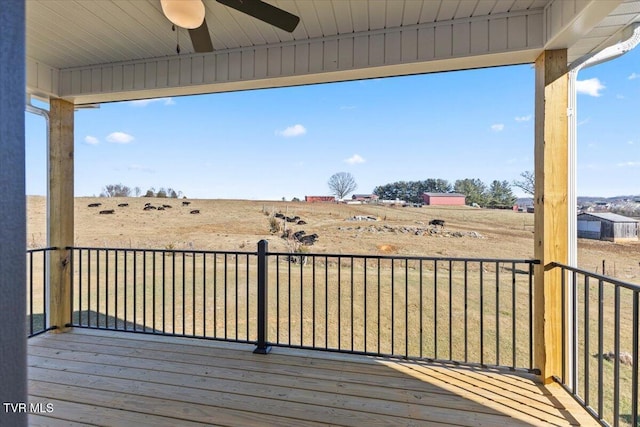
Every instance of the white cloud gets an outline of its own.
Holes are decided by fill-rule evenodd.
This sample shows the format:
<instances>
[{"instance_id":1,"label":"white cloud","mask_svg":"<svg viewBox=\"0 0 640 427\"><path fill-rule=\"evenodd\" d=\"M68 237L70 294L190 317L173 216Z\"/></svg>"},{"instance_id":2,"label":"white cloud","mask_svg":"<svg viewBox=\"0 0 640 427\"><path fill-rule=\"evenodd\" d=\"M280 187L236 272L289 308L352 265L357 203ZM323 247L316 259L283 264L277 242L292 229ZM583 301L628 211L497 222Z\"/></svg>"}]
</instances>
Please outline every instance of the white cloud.
<instances>
[{"instance_id":1,"label":"white cloud","mask_svg":"<svg viewBox=\"0 0 640 427\"><path fill-rule=\"evenodd\" d=\"M494 124L491 126L491 130L496 131L494 132L499 132L504 130L505 125L500 123L498 124Z\"/></svg>"},{"instance_id":2,"label":"white cloud","mask_svg":"<svg viewBox=\"0 0 640 427\"><path fill-rule=\"evenodd\" d=\"M294 124L296 125L290 126L281 131L276 131L276 135L279 135L285 137L293 137L300 136L306 134L307 130L303 125L299 124Z\"/></svg>"},{"instance_id":3,"label":"white cloud","mask_svg":"<svg viewBox=\"0 0 640 427\"><path fill-rule=\"evenodd\" d=\"M634 145L634 141L630 140L626 143L628 143L628 145Z\"/></svg>"},{"instance_id":4,"label":"white cloud","mask_svg":"<svg viewBox=\"0 0 640 427\"><path fill-rule=\"evenodd\" d=\"M634 80L640 78L640 74L633 72L632 74L628 76L629 81L630 80Z\"/></svg>"},{"instance_id":5,"label":"white cloud","mask_svg":"<svg viewBox=\"0 0 640 427\"><path fill-rule=\"evenodd\" d=\"M521 116L515 117L515 121L518 122L527 122L531 120L532 119L532 115L530 113L529 115L523 116Z\"/></svg>"},{"instance_id":6,"label":"white cloud","mask_svg":"<svg viewBox=\"0 0 640 427\"><path fill-rule=\"evenodd\" d=\"M589 79L580 81L576 81L576 89L577 93L597 97L601 96L601 91L606 88L599 80L598 78L593 78Z\"/></svg>"},{"instance_id":7,"label":"white cloud","mask_svg":"<svg viewBox=\"0 0 640 427\"><path fill-rule=\"evenodd\" d=\"M99 144L99 139L93 136L89 135L88 135L84 138L84 142L87 144L91 145L95 145Z\"/></svg>"},{"instance_id":8,"label":"white cloud","mask_svg":"<svg viewBox=\"0 0 640 427\"><path fill-rule=\"evenodd\" d=\"M625 162L619 163L616 165L619 167L640 167L640 161L627 161L629 162Z\"/></svg>"},{"instance_id":9,"label":"white cloud","mask_svg":"<svg viewBox=\"0 0 640 427\"><path fill-rule=\"evenodd\" d=\"M113 132L106 137L106 140L111 143L126 144L130 143L131 142L135 139L133 136L123 132Z\"/></svg>"},{"instance_id":10,"label":"white cloud","mask_svg":"<svg viewBox=\"0 0 640 427\"><path fill-rule=\"evenodd\" d=\"M365 162L366 161L364 158L357 154L355 154L352 156L344 160L345 162L353 165L354 164L360 164Z\"/></svg>"},{"instance_id":11,"label":"white cloud","mask_svg":"<svg viewBox=\"0 0 640 427\"><path fill-rule=\"evenodd\" d=\"M164 97L166 98L144 99L140 100L130 101L130 104L133 106L140 107L144 107L152 103L161 103L166 106L173 105L175 105L175 101L171 98L168 98Z\"/></svg>"}]
</instances>

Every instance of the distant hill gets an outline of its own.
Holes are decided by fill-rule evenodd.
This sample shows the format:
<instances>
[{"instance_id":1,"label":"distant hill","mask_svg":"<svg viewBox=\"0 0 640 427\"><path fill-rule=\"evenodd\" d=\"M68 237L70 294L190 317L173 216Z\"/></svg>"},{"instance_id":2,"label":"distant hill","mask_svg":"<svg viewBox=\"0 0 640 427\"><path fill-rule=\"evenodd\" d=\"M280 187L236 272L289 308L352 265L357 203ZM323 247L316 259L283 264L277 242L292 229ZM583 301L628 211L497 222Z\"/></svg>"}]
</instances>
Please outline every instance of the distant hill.
<instances>
[{"instance_id":1,"label":"distant hill","mask_svg":"<svg viewBox=\"0 0 640 427\"><path fill-rule=\"evenodd\" d=\"M622 195L620 196L609 197L587 196L579 196L577 200L578 205L591 204L598 202L615 203L622 203L626 201L640 201L640 195ZM530 197L526 198L518 198L516 203L519 205L533 205L533 198Z\"/></svg>"}]
</instances>

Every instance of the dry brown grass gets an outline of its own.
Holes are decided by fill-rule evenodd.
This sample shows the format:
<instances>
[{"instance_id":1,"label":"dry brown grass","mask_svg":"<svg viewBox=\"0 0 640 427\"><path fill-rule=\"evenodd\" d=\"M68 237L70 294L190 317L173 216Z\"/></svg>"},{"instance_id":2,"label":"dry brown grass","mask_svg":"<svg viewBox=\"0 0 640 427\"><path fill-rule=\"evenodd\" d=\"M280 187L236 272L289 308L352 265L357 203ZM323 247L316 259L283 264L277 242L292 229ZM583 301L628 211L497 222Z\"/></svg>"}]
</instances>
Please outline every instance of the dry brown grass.
<instances>
[{"instance_id":1,"label":"dry brown grass","mask_svg":"<svg viewBox=\"0 0 640 427\"><path fill-rule=\"evenodd\" d=\"M308 223L302 226L284 222L282 226L293 231L303 230L308 234L316 233L321 237L309 250L314 253L390 254L428 256L504 258L533 258L533 214L519 213L510 211L477 209L465 207L426 207L420 208L365 205L342 205L329 203L229 200L191 200L191 206L181 206L182 200L143 198L77 198L75 206L75 246L139 248L233 250L254 250L259 239L268 239L272 251L288 251L287 241L270 232L269 214L277 212L300 217ZM640 280L640 258L638 254L639 243L615 243L579 239L579 266L591 271L602 272L602 261L606 260L607 274L632 282ZM43 247L46 243L46 210L44 197L28 196L28 231L27 240L30 247ZM435 218L445 219L447 232L461 232L464 237L446 237L442 234L417 235L402 229L429 229L428 221ZM156 205L171 204L172 208L161 211L142 211L143 205L148 202ZM358 215L378 217L378 221L348 221ZM115 215L98 215L99 209L115 209ZM101 208L87 208L88 203L103 202ZM471 237L467 232L477 232L482 238ZM189 214L191 209L199 209L201 213L197 215ZM130 203L126 208L116 207L120 203ZM372 229L386 227L384 232Z\"/></svg>"}]
</instances>

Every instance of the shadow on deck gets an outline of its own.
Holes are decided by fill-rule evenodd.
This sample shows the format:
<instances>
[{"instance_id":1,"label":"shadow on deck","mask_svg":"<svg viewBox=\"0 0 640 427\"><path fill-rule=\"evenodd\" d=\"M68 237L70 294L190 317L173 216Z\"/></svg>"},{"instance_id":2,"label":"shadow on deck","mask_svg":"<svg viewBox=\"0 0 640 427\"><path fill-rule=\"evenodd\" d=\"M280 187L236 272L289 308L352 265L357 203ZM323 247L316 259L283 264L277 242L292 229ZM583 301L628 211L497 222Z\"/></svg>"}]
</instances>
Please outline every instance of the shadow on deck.
<instances>
[{"instance_id":1,"label":"shadow on deck","mask_svg":"<svg viewBox=\"0 0 640 427\"><path fill-rule=\"evenodd\" d=\"M191 426L211 425L266 426L346 425L483 426L598 425L558 384L543 387L532 375L380 358L281 348L275 348L268 356L252 354L253 346L174 337L135 334L123 332L76 329L66 334L47 333L28 340L30 402L48 404L53 411L30 415L30 425Z\"/></svg>"}]
</instances>

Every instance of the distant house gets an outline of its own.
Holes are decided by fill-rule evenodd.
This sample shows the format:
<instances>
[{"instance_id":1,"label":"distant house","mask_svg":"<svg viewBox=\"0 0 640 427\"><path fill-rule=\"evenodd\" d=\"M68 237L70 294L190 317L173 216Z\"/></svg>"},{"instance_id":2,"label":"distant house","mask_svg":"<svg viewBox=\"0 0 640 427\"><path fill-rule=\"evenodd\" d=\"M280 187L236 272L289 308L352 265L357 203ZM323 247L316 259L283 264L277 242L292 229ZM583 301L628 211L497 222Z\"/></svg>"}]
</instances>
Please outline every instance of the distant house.
<instances>
[{"instance_id":1,"label":"distant house","mask_svg":"<svg viewBox=\"0 0 640 427\"><path fill-rule=\"evenodd\" d=\"M335 196L305 196L305 202L335 202Z\"/></svg>"},{"instance_id":2,"label":"distant house","mask_svg":"<svg viewBox=\"0 0 640 427\"><path fill-rule=\"evenodd\" d=\"M423 193L423 200L425 205L445 205L464 206L466 202L464 194L456 193Z\"/></svg>"},{"instance_id":3,"label":"distant house","mask_svg":"<svg viewBox=\"0 0 640 427\"><path fill-rule=\"evenodd\" d=\"M577 232L579 238L584 238L613 241L613 242L638 240L638 230L640 221L620 215L612 213L582 213L577 216Z\"/></svg>"},{"instance_id":4,"label":"distant house","mask_svg":"<svg viewBox=\"0 0 640 427\"><path fill-rule=\"evenodd\" d=\"M356 194L352 195L352 200L361 202L366 203L374 202L378 200L379 198L377 195L373 194Z\"/></svg>"}]
</instances>

